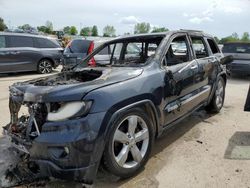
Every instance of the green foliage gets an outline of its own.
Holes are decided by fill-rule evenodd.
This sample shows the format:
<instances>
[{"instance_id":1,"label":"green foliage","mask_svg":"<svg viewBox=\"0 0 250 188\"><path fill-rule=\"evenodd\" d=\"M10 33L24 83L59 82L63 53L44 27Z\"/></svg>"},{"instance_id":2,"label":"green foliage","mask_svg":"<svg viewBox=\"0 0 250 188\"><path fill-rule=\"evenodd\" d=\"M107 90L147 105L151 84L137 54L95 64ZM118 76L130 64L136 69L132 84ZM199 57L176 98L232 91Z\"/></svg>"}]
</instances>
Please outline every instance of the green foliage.
<instances>
[{"instance_id":1,"label":"green foliage","mask_svg":"<svg viewBox=\"0 0 250 188\"><path fill-rule=\"evenodd\" d=\"M170 30L164 27L159 27L161 28L154 27L152 31L150 32L152 33L165 32L169 31Z\"/></svg>"},{"instance_id":2,"label":"green foliage","mask_svg":"<svg viewBox=\"0 0 250 188\"><path fill-rule=\"evenodd\" d=\"M80 34L82 36L91 36L92 32L92 28L90 27L85 27L81 29Z\"/></svg>"},{"instance_id":3,"label":"green foliage","mask_svg":"<svg viewBox=\"0 0 250 188\"><path fill-rule=\"evenodd\" d=\"M46 21L45 26L39 26L37 27L38 31L43 32L49 34L53 34L53 25L51 21Z\"/></svg>"},{"instance_id":4,"label":"green foliage","mask_svg":"<svg viewBox=\"0 0 250 188\"><path fill-rule=\"evenodd\" d=\"M241 41L245 42L249 42L250 41L249 37L249 33L248 32L244 32L242 37L241 40Z\"/></svg>"},{"instance_id":5,"label":"green foliage","mask_svg":"<svg viewBox=\"0 0 250 188\"><path fill-rule=\"evenodd\" d=\"M0 31L4 31L6 28L7 30L7 28L6 24L5 24L3 19L0 17Z\"/></svg>"},{"instance_id":6,"label":"green foliage","mask_svg":"<svg viewBox=\"0 0 250 188\"><path fill-rule=\"evenodd\" d=\"M70 34L72 35L76 35L78 32L75 26L71 26L70 29Z\"/></svg>"},{"instance_id":7,"label":"green foliage","mask_svg":"<svg viewBox=\"0 0 250 188\"><path fill-rule=\"evenodd\" d=\"M103 36L106 37L115 37L116 35L115 34L116 30L115 30L114 26L113 26L108 25L104 27L103 32Z\"/></svg>"},{"instance_id":8,"label":"green foliage","mask_svg":"<svg viewBox=\"0 0 250 188\"><path fill-rule=\"evenodd\" d=\"M143 23L137 23L134 28L134 33L136 34L145 33L149 33L150 29L151 28L149 23L141 22Z\"/></svg>"},{"instance_id":9,"label":"green foliage","mask_svg":"<svg viewBox=\"0 0 250 188\"><path fill-rule=\"evenodd\" d=\"M220 42L219 38L215 36L214 38L217 44Z\"/></svg>"},{"instance_id":10,"label":"green foliage","mask_svg":"<svg viewBox=\"0 0 250 188\"><path fill-rule=\"evenodd\" d=\"M18 28L24 30L24 31L28 31L32 29L32 25L31 27L29 24L25 24L21 26L18 26Z\"/></svg>"},{"instance_id":11,"label":"green foliage","mask_svg":"<svg viewBox=\"0 0 250 188\"><path fill-rule=\"evenodd\" d=\"M70 26L66 26L63 28L63 32L66 34L70 34L70 31L71 27Z\"/></svg>"},{"instance_id":12,"label":"green foliage","mask_svg":"<svg viewBox=\"0 0 250 188\"><path fill-rule=\"evenodd\" d=\"M98 29L96 25L94 25L92 29L92 36L98 36Z\"/></svg>"},{"instance_id":13,"label":"green foliage","mask_svg":"<svg viewBox=\"0 0 250 188\"><path fill-rule=\"evenodd\" d=\"M250 42L250 37L248 32L244 32L241 39L240 39L238 34L235 32L233 34L227 37L223 38L218 42L222 44L229 42Z\"/></svg>"}]
</instances>

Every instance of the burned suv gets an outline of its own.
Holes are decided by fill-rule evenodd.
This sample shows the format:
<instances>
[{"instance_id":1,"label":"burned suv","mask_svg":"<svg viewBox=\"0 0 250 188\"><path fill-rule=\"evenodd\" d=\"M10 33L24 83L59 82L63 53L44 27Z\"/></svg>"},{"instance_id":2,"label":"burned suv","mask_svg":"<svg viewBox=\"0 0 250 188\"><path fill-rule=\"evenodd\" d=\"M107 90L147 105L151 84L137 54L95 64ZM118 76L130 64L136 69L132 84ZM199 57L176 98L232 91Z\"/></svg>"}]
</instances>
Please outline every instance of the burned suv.
<instances>
[{"instance_id":1,"label":"burned suv","mask_svg":"<svg viewBox=\"0 0 250 188\"><path fill-rule=\"evenodd\" d=\"M10 87L10 96L9 103L11 118L10 123L4 127L5 133L10 136L14 147L27 154L33 171L46 176L92 183L95 177L98 168L101 163L108 171L117 176L124 178L130 177L139 172L148 160L155 138L159 137L163 132L199 108L204 107L209 111L219 112L223 105L225 93L226 75L223 66L226 60L212 37L199 31L180 30L163 33L138 35L122 37L104 43L95 50L83 60L84 62L75 67L70 71L43 78L24 82L16 83ZM27 115L18 116L20 108L28 107ZM94 59L97 67L81 67ZM109 55L102 56L98 55L104 49L108 50Z\"/></svg>"}]
</instances>

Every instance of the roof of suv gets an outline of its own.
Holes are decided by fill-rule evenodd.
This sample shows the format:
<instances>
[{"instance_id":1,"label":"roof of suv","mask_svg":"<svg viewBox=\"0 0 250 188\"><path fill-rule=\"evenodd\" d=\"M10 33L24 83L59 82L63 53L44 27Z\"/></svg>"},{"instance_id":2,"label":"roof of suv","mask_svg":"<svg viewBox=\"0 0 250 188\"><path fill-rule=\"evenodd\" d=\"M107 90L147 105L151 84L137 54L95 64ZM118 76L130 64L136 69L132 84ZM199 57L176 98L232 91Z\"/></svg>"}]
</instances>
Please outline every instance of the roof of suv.
<instances>
[{"instance_id":1,"label":"roof of suv","mask_svg":"<svg viewBox=\"0 0 250 188\"><path fill-rule=\"evenodd\" d=\"M0 32L0 36L6 35L4 36L8 35L9 36L19 36L34 37L40 38L51 39L55 39L53 38L48 36L38 35L31 34L25 33L18 33L4 32Z\"/></svg>"},{"instance_id":2,"label":"roof of suv","mask_svg":"<svg viewBox=\"0 0 250 188\"><path fill-rule=\"evenodd\" d=\"M132 35L122 36L116 38L110 41L114 41L124 39L129 39L142 38L146 37L144 38L159 37L165 37L167 35L171 35L177 33L187 33L191 35L195 35L204 36L211 38L213 38L213 36L205 33L201 31L193 30L186 30L182 29L180 30L176 30L164 32L154 33L137 34Z\"/></svg>"}]
</instances>

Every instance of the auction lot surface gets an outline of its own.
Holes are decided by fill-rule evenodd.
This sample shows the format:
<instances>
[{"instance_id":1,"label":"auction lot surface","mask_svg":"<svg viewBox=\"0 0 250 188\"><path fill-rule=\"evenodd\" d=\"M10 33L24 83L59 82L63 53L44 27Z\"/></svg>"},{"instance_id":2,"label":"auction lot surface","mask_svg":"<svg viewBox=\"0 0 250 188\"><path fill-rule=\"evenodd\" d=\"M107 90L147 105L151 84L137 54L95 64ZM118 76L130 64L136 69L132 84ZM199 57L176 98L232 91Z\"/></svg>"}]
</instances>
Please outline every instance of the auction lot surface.
<instances>
[{"instance_id":1,"label":"auction lot surface","mask_svg":"<svg viewBox=\"0 0 250 188\"><path fill-rule=\"evenodd\" d=\"M180 188L187 187L193 188L208 187L250 187L250 112L243 112L243 108L245 102L250 81L250 78L232 78L228 80L224 109L219 114L215 115L208 114L202 110L189 117L177 125L177 126L155 142L154 148L150 159L142 172L135 177L128 180L119 181L115 178L105 173L101 169L98 175L95 187L176 187ZM9 122L8 97L8 86L17 81L23 81L42 76L34 73L0 76L0 125L3 126ZM0 175L4 172L9 160L12 160L9 154L7 139L0 134ZM56 181L48 183L44 187L81 187L80 184Z\"/></svg>"}]
</instances>

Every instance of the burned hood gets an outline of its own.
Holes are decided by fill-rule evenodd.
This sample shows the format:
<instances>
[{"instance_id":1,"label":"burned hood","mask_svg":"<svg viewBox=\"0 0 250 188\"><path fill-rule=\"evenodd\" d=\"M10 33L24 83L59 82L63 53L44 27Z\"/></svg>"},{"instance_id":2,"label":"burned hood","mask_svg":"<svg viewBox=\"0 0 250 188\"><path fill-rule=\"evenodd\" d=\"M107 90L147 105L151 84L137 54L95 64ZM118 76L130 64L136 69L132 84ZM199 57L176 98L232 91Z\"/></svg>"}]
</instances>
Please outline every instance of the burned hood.
<instances>
[{"instance_id":1,"label":"burned hood","mask_svg":"<svg viewBox=\"0 0 250 188\"><path fill-rule=\"evenodd\" d=\"M10 88L10 97L17 101L24 102L50 102L71 101L75 101L80 100L88 93L93 90L123 81L134 78L142 74L143 70L142 68L134 67L112 67L108 68L104 67L98 67L94 68L85 68L78 72L64 72L51 76L32 80L24 82L20 82L13 84Z\"/></svg>"}]
</instances>

